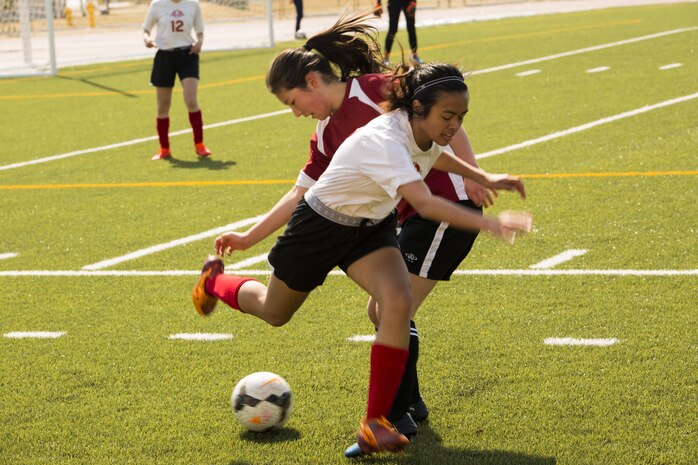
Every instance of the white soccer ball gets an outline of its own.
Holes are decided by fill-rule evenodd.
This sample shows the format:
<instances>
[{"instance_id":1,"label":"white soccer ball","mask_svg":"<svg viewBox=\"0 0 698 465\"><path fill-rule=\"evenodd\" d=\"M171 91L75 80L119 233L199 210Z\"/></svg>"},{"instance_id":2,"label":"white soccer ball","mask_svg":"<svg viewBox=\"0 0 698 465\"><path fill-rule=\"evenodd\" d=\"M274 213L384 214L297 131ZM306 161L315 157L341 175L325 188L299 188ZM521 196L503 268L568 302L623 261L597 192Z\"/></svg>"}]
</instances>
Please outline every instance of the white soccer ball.
<instances>
[{"instance_id":1,"label":"white soccer ball","mask_svg":"<svg viewBox=\"0 0 698 465\"><path fill-rule=\"evenodd\" d=\"M237 421L250 430L260 432L273 430L282 427L286 422L291 414L293 401L290 386L283 377L270 372L256 372L245 377L236 384L231 397L231 406Z\"/></svg>"}]
</instances>

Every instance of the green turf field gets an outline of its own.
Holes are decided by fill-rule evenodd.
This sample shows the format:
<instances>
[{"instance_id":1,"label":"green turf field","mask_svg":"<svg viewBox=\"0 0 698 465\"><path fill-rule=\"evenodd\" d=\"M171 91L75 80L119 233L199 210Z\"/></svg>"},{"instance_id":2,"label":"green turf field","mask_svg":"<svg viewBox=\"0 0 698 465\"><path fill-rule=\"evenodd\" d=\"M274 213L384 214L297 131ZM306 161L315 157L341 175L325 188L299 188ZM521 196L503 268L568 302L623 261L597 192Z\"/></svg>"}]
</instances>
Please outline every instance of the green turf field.
<instances>
[{"instance_id":1,"label":"green turf field","mask_svg":"<svg viewBox=\"0 0 698 465\"><path fill-rule=\"evenodd\" d=\"M155 94L149 86L149 60L64 69L54 78L0 80L0 294L0 464L187 464L257 465L340 464L365 408L370 343L348 342L349 337L374 332L365 314L366 295L344 276L331 275L286 327L276 328L223 307L205 321L194 312L189 294L217 231L265 213L291 186L305 160L315 121L295 118L264 88L265 70L277 51L293 44L280 44L278 49L203 54L200 96L212 158L197 161L180 92L175 93L171 115L173 161L151 162L155 150ZM471 105L464 123L485 170L523 175L529 196L526 202L504 193L493 210L526 209L534 215L534 231L513 246L482 236L452 281L440 285L419 312L421 390L432 414L404 455L364 459L358 463L476 465L698 464L698 319L696 311L698 296L698 3L686 3L420 28L421 56L427 60L456 62L470 73ZM295 394L295 411L283 431L264 435L249 433L235 423L228 397L238 379L254 371L273 371L287 378ZM274 237L225 261L229 269L242 260L260 258L245 268L264 281L269 270L264 259ZM612 339L609 346L548 345L547 338ZM169 339L179 333L231 334L233 339L207 342ZM55 339L11 338L12 332L64 332ZM576 250L579 256L547 266L542 261Z\"/></svg>"}]
</instances>

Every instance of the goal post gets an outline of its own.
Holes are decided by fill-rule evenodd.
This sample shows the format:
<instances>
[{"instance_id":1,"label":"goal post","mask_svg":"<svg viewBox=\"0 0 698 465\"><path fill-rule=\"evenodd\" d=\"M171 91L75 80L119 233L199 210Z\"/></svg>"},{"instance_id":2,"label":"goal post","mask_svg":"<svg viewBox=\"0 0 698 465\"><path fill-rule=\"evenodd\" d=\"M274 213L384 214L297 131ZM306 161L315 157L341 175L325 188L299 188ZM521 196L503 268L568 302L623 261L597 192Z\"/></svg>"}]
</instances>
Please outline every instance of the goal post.
<instances>
[{"instance_id":1,"label":"goal post","mask_svg":"<svg viewBox=\"0 0 698 465\"><path fill-rule=\"evenodd\" d=\"M14 77L44 75L56 75L56 58L54 36L54 7L53 0L0 0L0 77Z\"/></svg>"}]
</instances>

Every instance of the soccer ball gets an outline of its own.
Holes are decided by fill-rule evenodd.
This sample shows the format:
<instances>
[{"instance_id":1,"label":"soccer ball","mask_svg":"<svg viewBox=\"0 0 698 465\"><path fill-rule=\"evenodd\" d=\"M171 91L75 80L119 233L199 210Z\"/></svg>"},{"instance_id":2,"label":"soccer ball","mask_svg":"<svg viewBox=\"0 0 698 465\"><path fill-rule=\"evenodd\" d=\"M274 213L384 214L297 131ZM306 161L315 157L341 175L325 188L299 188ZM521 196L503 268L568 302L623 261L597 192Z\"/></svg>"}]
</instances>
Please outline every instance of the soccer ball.
<instances>
[{"instance_id":1,"label":"soccer ball","mask_svg":"<svg viewBox=\"0 0 698 465\"><path fill-rule=\"evenodd\" d=\"M256 372L245 377L236 384L231 397L231 404L236 420L251 431L263 432L273 430L282 427L288 419L292 410L292 393L289 385L283 377L270 372Z\"/></svg>"}]
</instances>

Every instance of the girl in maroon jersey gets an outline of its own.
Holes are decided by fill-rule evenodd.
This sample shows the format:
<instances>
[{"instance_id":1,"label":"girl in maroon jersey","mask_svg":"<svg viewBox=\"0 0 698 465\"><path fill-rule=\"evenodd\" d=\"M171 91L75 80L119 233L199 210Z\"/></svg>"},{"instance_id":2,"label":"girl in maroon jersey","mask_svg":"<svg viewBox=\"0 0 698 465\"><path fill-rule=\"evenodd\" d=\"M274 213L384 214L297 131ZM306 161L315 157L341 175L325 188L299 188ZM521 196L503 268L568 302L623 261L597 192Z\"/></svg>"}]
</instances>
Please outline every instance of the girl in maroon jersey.
<instances>
[{"instance_id":1,"label":"girl in maroon jersey","mask_svg":"<svg viewBox=\"0 0 698 465\"><path fill-rule=\"evenodd\" d=\"M356 130L383 112L381 105L386 98L386 87L392 78L375 72L383 70L383 65L375 53L377 49L370 33L373 29L363 23L364 17L355 17L339 22L328 30L310 38L302 48L283 51L273 62L267 78L268 87L281 101L292 108L296 116L312 116L320 121L310 143L310 158L301 172L295 185L260 222L244 233L226 233L215 240L215 249L222 253L245 249L255 244L285 224L303 196L325 170L339 145ZM210 314L219 297L235 309L241 306L237 300L240 289L245 282L236 277L224 275L222 262L217 258L207 261L193 294L195 306L202 315ZM298 307L277 314L266 310L259 312L243 304L243 309L275 325L286 324ZM409 435L416 433L416 427L407 412L411 398L391 417ZM461 127L451 141L464 158L474 159L467 137ZM478 203L491 203L490 191L471 183L469 187ZM373 396L392 398L395 391L391 389L380 390L374 386L371 390ZM443 191L457 194L466 191L461 178L455 177L457 186ZM376 328L380 325L375 303L370 306ZM476 235L472 233L465 239L468 251ZM511 187L523 193L523 186L516 179ZM415 385L411 382L402 390L411 395ZM416 357L414 357L415 375L403 379L416 379ZM270 283L266 298L271 294L274 283ZM464 240L454 235L450 243ZM334 64L339 73L335 74L329 64ZM418 237L425 237L423 227ZM366 37L356 41L356 36ZM426 296L419 296L419 303Z\"/></svg>"}]
</instances>

